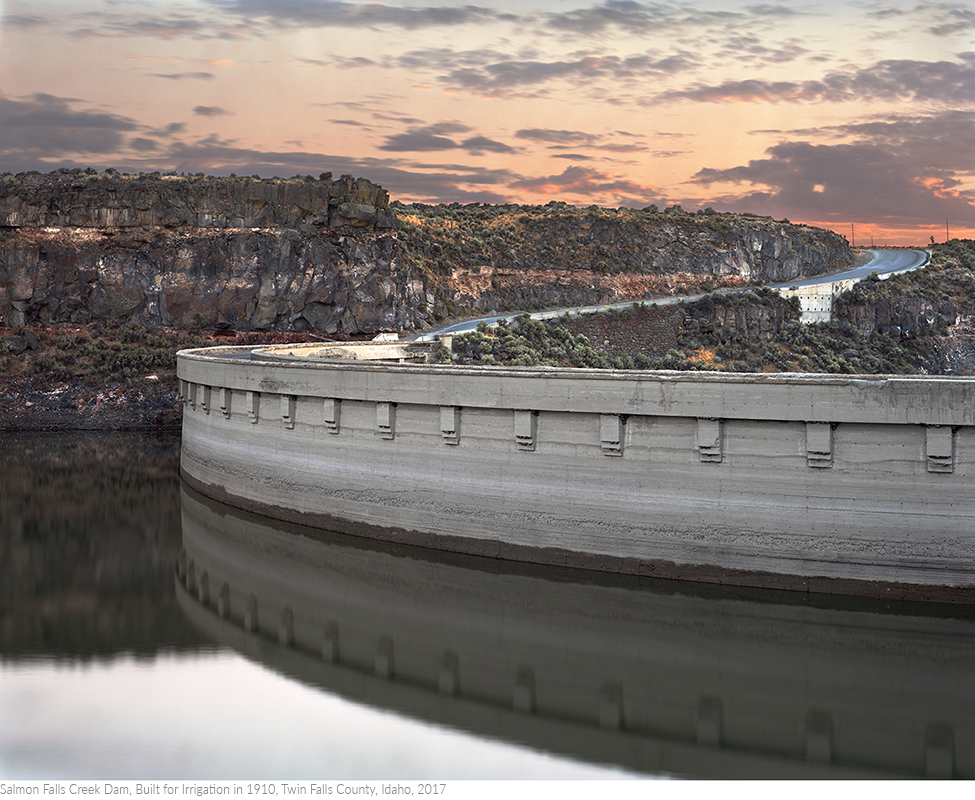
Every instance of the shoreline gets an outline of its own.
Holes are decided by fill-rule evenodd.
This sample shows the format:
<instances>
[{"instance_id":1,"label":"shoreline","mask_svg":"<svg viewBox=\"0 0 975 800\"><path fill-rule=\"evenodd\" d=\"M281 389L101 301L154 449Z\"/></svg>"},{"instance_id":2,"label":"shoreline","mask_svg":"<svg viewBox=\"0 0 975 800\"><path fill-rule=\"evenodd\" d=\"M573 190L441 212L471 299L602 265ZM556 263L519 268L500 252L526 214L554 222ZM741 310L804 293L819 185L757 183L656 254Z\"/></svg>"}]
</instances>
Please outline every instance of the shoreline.
<instances>
[{"instance_id":1,"label":"shoreline","mask_svg":"<svg viewBox=\"0 0 975 800\"><path fill-rule=\"evenodd\" d=\"M10 379L0 392L0 432L136 431L179 431L182 424L182 409L178 397L178 382L173 374L129 379L109 379L95 383L89 378L75 378L57 381L39 381L36 376L23 376Z\"/></svg>"},{"instance_id":2,"label":"shoreline","mask_svg":"<svg viewBox=\"0 0 975 800\"><path fill-rule=\"evenodd\" d=\"M175 353L188 347L279 344L308 341L309 333L268 331L199 333L138 325L120 326L50 323L0 329L0 432L138 431L180 431L183 408L179 400Z\"/></svg>"}]
</instances>

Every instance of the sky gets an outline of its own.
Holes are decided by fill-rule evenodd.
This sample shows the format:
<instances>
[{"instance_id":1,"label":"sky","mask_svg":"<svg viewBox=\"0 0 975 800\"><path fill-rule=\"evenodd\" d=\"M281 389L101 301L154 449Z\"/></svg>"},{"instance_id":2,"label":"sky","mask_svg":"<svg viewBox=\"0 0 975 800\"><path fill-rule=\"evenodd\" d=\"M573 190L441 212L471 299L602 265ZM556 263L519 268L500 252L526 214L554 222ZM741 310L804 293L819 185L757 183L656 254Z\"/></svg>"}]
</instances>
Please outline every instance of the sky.
<instances>
[{"instance_id":1,"label":"sky","mask_svg":"<svg viewBox=\"0 0 975 800\"><path fill-rule=\"evenodd\" d=\"M269 177L350 173L379 183L401 202L569 204L750 212L834 229L859 244L920 244L975 235L975 2L761 2L640 2L636 0L391 0L384 2L311 0L0 0L0 172L85 167Z\"/></svg>"}]
</instances>

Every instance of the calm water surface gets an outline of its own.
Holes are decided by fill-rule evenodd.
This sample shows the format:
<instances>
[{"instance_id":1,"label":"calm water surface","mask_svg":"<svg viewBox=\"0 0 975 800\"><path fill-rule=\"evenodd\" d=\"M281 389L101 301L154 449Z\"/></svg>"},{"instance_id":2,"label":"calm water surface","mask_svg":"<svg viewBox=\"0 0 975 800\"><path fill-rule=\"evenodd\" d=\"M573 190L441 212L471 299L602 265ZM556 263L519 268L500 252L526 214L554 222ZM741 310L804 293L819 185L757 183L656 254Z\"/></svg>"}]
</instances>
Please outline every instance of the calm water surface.
<instances>
[{"instance_id":1,"label":"calm water surface","mask_svg":"<svg viewBox=\"0 0 975 800\"><path fill-rule=\"evenodd\" d=\"M0 436L0 778L562 778L600 778L675 775L718 777L975 777L975 625L968 609L859 603L785 594L733 591L532 569L363 542L245 515L180 487L177 437L130 434Z\"/></svg>"}]
</instances>

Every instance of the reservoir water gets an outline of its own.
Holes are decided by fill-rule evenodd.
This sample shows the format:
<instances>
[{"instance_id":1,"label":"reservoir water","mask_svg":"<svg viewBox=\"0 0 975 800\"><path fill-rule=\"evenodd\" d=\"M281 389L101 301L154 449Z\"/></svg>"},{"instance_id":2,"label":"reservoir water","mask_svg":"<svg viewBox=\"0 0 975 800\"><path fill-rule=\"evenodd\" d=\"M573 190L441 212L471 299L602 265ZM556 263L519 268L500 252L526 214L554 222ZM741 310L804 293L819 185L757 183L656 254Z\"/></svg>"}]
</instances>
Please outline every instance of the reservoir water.
<instances>
[{"instance_id":1,"label":"reservoir water","mask_svg":"<svg viewBox=\"0 0 975 800\"><path fill-rule=\"evenodd\" d=\"M971 608L852 600L798 594L735 590L535 568L368 542L262 519L210 501L179 484L177 434L0 435L0 778L406 779L700 777L975 777L975 614Z\"/></svg>"}]
</instances>

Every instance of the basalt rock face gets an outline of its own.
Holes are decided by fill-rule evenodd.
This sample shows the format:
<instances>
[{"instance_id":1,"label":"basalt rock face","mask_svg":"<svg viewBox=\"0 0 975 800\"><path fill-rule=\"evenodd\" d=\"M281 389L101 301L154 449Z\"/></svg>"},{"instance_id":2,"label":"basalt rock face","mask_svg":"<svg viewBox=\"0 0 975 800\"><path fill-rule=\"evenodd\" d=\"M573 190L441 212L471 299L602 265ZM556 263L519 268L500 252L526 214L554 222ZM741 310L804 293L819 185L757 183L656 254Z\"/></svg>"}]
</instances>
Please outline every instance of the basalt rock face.
<instances>
[{"instance_id":1,"label":"basalt rock face","mask_svg":"<svg viewBox=\"0 0 975 800\"><path fill-rule=\"evenodd\" d=\"M346 176L334 181L327 172L318 180L278 180L163 177L157 175L123 176L54 173L48 175L30 174L0 179L0 227L166 228L300 228L310 233L321 227L395 227L395 217L388 207L388 195L382 188L365 179Z\"/></svg>"},{"instance_id":2,"label":"basalt rock face","mask_svg":"<svg viewBox=\"0 0 975 800\"><path fill-rule=\"evenodd\" d=\"M138 322L175 327L256 330L317 330L329 333L358 333L412 327L419 323L415 309L426 300L421 279L401 263L395 237L369 232L345 237L330 231L310 236L294 230L219 230L195 228L177 231L139 229L131 232L85 231L25 231L0 242L0 314L11 327L33 321L87 323L97 320L111 323Z\"/></svg>"},{"instance_id":3,"label":"basalt rock face","mask_svg":"<svg viewBox=\"0 0 975 800\"><path fill-rule=\"evenodd\" d=\"M838 267L850 260L846 241L832 233L754 218L605 211L594 213L573 210L488 213L474 247L455 230L441 243L427 223L399 225L383 189L360 177L276 180L59 173L0 177L0 324L13 327L40 322L135 322L184 328L296 331L357 335L386 330L420 330L438 319L480 311L583 305L629 299L648 299L696 288L693 281L785 280ZM504 217L504 230L499 234L498 213Z\"/></svg>"},{"instance_id":4,"label":"basalt rock face","mask_svg":"<svg viewBox=\"0 0 975 800\"><path fill-rule=\"evenodd\" d=\"M923 344L923 368L932 374L969 376L975 374L975 317L970 304L959 305L947 299L933 300L920 297L896 296L892 297L877 297L859 302L845 302L836 317L849 324L865 337L877 333L886 334L896 341L919 339Z\"/></svg>"},{"instance_id":5,"label":"basalt rock face","mask_svg":"<svg viewBox=\"0 0 975 800\"><path fill-rule=\"evenodd\" d=\"M524 270L589 272L598 275L646 276L680 274L716 277L732 276L774 283L835 270L852 262L853 255L846 240L833 232L750 215L658 212L654 210L610 209L581 209L560 205L532 208L503 206L472 208L398 206L396 210L401 223L400 238L408 243L410 251L424 258L436 271L444 271L444 265L483 274L489 269L501 274Z\"/></svg>"},{"instance_id":6,"label":"basalt rock face","mask_svg":"<svg viewBox=\"0 0 975 800\"><path fill-rule=\"evenodd\" d=\"M860 302L845 302L838 310L837 316L851 324L863 337L868 337L875 332L886 333L897 339L913 338L933 335L944 331L958 320L958 310L953 303L946 301L932 301L925 298L896 296L892 297L878 297Z\"/></svg>"},{"instance_id":7,"label":"basalt rock face","mask_svg":"<svg viewBox=\"0 0 975 800\"><path fill-rule=\"evenodd\" d=\"M213 179L115 178L62 175L26 176L7 184L0 200L0 318L12 326L33 322L135 322L187 328L306 330L351 334L414 327L421 322L415 309L427 300L419 275L401 263L385 190L363 179L270 182Z\"/></svg>"},{"instance_id":8,"label":"basalt rock face","mask_svg":"<svg viewBox=\"0 0 975 800\"><path fill-rule=\"evenodd\" d=\"M692 339L701 336L706 340L722 343L752 343L769 341L787 325L791 322L800 320L801 312L797 305L786 299L777 297L754 299L747 293L735 302L723 305L707 299L686 305L683 333Z\"/></svg>"}]
</instances>

